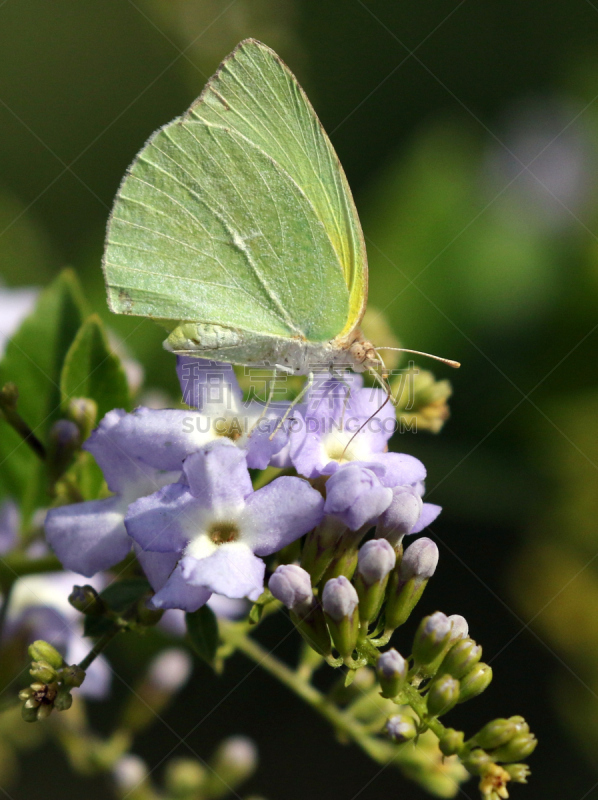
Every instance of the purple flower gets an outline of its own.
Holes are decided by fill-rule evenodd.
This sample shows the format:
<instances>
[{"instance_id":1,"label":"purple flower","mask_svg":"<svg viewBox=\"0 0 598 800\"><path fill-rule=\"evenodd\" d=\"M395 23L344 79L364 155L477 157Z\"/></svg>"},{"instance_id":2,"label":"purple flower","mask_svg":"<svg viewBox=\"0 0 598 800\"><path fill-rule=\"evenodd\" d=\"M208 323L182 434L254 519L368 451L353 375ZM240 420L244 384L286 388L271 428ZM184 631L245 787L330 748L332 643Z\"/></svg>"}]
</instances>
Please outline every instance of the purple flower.
<instances>
[{"instance_id":1,"label":"purple flower","mask_svg":"<svg viewBox=\"0 0 598 800\"><path fill-rule=\"evenodd\" d=\"M192 612L205 603L213 592L233 598L247 597L255 601L263 590L265 566L260 557L275 552L313 528L322 519L324 502L320 494L299 477L281 477L254 493L248 470L245 452L223 441L208 446L187 458L184 464L182 480L132 504L126 518L127 531L144 553L140 560L149 554L156 561L158 552L164 562L160 579L154 564L154 581L163 584L153 599L156 608L181 608Z\"/></svg>"},{"instance_id":2,"label":"purple flower","mask_svg":"<svg viewBox=\"0 0 598 800\"><path fill-rule=\"evenodd\" d=\"M45 521L46 538L65 568L82 574L88 577L117 563L130 551L131 543L124 525L124 517L131 502L177 480L182 466L169 456L169 450L161 440L147 438L143 449L130 434L133 416L117 408L107 414L82 447L93 454L105 477L108 487L115 494L108 498L58 507L49 511Z\"/></svg>"},{"instance_id":3,"label":"purple flower","mask_svg":"<svg viewBox=\"0 0 598 800\"><path fill-rule=\"evenodd\" d=\"M383 486L375 472L359 463L350 463L340 467L328 480L326 486L325 514L337 517L352 530L357 530L367 524L372 525L390 504L393 495L392 490ZM384 469L378 469L377 472L383 473Z\"/></svg>"},{"instance_id":4,"label":"purple flower","mask_svg":"<svg viewBox=\"0 0 598 800\"><path fill-rule=\"evenodd\" d=\"M410 455L386 452L388 441L396 429L396 422L394 406L381 389L362 388L360 376L346 374L342 379L317 380L309 393L302 415L302 424L294 426L291 432L290 457L298 472L309 478L332 474L342 465L348 462L358 461L367 466L377 464L386 467L384 472L380 477L383 484L390 487L397 485L410 485L424 480L426 472L420 461Z\"/></svg>"}]
</instances>

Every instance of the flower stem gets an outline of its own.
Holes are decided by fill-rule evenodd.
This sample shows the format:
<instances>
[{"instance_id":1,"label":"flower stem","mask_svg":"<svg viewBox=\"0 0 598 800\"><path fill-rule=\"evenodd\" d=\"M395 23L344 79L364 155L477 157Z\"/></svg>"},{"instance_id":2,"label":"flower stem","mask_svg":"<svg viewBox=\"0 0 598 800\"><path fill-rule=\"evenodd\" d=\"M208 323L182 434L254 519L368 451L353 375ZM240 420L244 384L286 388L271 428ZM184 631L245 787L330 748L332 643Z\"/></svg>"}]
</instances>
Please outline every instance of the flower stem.
<instances>
[{"instance_id":1,"label":"flower stem","mask_svg":"<svg viewBox=\"0 0 598 800\"><path fill-rule=\"evenodd\" d=\"M30 427L20 415L17 410L18 390L14 384L8 383L0 391L0 409L3 413L5 418L8 423L42 461L46 460L46 449Z\"/></svg>"},{"instance_id":2,"label":"flower stem","mask_svg":"<svg viewBox=\"0 0 598 800\"><path fill-rule=\"evenodd\" d=\"M242 652L252 661L278 679L326 719L341 733L356 743L373 759L379 763L387 763L390 754L386 742L373 737L362 724L344 711L340 709L300 675L270 653L253 639L247 636L243 630L233 624L220 621L220 631L223 638Z\"/></svg>"},{"instance_id":3,"label":"flower stem","mask_svg":"<svg viewBox=\"0 0 598 800\"><path fill-rule=\"evenodd\" d=\"M125 626L115 626L98 639L98 640L87 655L78 665L81 670L86 670L91 664L103 651L114 637L123 630Z\"/></svg>"}]
</instances>

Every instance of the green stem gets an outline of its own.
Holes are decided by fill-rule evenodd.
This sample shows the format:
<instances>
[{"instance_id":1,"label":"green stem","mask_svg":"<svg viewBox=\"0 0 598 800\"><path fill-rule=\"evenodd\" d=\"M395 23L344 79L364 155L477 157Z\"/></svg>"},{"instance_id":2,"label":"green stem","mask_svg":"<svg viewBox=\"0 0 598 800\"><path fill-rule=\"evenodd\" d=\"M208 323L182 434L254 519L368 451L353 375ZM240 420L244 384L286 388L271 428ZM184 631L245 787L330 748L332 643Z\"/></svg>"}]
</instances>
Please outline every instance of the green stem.
<instances>
[{"instance_id":1,"label":"green stem","mask_svg":"<svg viewBox=\"0 0 598 800\"><path fill-rule=\"evenodd\" d=\"M41 442L35 435L33 431L20 415L17 410L18 391L14 384L6 384L0 392L0 409L3 413L5 418L8 423L42 461L46 459L46 450L44 446Z\"/></svg>"},{"instance_id":2,"label":"green stem","mask_svg":"<svg viewBox=\"0 0 598 800\"><path fill-rule=\"evenodd\" d=\"M37 559L32 559L23 553L13 553L3 557L0 561L0 586L5 593L11 585L20 577L32 574L37 574L62 570L61 564L55 556L50 555Z\"/></svg>"},{"instance_id":3,"label":"green stem","mask_svg":"<svg viewBox=\"0 0 598 800\"><path fill-rule=\"evenodd\" d=\"M91 664L103 651L114 637L123 630L125 626L116 626L105 633L95 644L87 655L78 665L81 670L86 670Z\"/></svg>"},{"instance_id":4,"label":"green stem","mask_svg":"<svg viewBox=\"0 0 598 800\"><path fill-rule=\"evenodd\" d=\"M14 581L7 586L7 587L3 594L2 601L2 605L0 608L0 643L2 643L4 628L7 616L9 606L14 585Z\"/></svg>"},{"instance_id":5,"label":"green stem","mask_svg":"<svg viewBox=\"0 0 598 800\"><path fill-rule=\"evenodd\" d=\"M233 624L221 621L220 626L221 635L256 664L268 672L289 688L328 721L340 732L355 742L373 759L379 763L386 763L388 759L386 749L379 747L380 742L370 735L361 724L326 698L323 694L285 664L268 652L253 639L245 635L244 631Z\"/></svg>"}]
</instances>

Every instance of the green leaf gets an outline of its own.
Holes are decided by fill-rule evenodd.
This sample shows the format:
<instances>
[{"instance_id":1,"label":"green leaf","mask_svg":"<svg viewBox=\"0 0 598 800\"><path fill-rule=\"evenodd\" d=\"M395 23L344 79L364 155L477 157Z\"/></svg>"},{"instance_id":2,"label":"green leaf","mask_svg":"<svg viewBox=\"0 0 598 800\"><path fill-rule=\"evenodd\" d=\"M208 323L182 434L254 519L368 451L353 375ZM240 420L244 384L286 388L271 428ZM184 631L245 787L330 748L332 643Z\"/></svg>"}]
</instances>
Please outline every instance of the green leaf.
<instances>
[{"instance_id":1,"label":"green leaf","mask_svg":"<svg viewBox=\"0 0 598 800\"><path fill-rule=\"evenodd\" d=\"M196 611L185 615L187 630L192 648L199 656L211 666L214 666L217 648L219 643L218 621L215 615L209 606L205 605Z\"/></svg>"},{"instance_id":2,"label":"green leaf","mask_svg":"<svg viewBox=\"0 0 598 800\"><path fill-rule=\"evenodd\" d=\"M0 386L10 381L15 383L19 391L18 411L40 440L45 441L49 428L61 415L60 377L63 361L84 318L84 302L77 278L71 270L65 270L42 292L34 312L26 318L17 332L11 337L0 365ZM4 420L0 418L0 495L11 495L21 506L25 520L35 508L48 503L44 467L22 440Z\"/></svg>"},{"instance_id":3,"label":"green leaf","mask_svg":"<svg viewBox=\"0 0 598 800\"><path fill-rule=\"evenodd\" d=\"M65 358L60 380L61 398L63 412L67 413L70 400L77 397L92 398L98 405L98 421L109 411L115 408L129 408L130 402L129 391L125 372L119 358L112 350L108 342L103 324L99 317L94 314L87 319L78 332Z\"/></svg>"},{"instance_id":4,"label":"green leaf","mask_svg":"<svg viewBox=\"0 0 598 800\"><path fill-rule=\"evenodd\" d=\"M110 610L118 614L122 613L146 594L151 591L150 585L146 579L141 577L134 577L117 581L111 584L100 593L100 596Z\"/></svg>"}]
</instances>

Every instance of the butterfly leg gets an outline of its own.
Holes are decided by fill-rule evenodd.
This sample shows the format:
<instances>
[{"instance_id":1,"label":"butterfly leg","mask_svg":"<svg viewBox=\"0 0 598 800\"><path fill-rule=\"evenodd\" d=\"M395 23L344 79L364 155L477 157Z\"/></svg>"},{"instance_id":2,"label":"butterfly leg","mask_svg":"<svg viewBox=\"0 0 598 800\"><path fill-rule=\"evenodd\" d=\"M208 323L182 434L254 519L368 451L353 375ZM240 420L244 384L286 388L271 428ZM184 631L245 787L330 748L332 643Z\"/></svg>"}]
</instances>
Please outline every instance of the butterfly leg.
<instances>
[{"instance_id":1,"label":"butterfly leg","mask_svg":"<svg viewBox=\"0 0 598 800\"><path fill-rule=\"evenodd\" d=\"M314 373L310 372L307 377L307 381L297 396L293 399L285 413L278 423L275 429L269 437L271 441L274 436L284 423L295 406L297 406L302 399L310 390L314 383Z\"/></svg>"}]
</instances>

